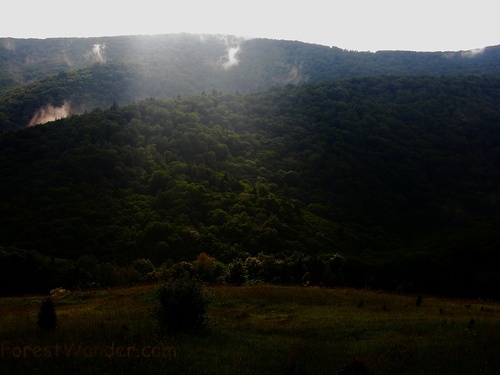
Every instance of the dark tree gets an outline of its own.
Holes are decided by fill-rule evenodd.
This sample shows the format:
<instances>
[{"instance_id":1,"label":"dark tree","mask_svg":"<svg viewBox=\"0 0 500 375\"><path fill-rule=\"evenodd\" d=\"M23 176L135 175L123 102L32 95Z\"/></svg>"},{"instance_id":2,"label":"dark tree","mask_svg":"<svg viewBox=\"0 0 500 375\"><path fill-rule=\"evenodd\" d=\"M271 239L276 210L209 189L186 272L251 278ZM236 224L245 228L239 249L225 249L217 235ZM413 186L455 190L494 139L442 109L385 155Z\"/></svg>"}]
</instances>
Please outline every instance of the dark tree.
<instances>
[{"instance_id":1,"label":"dark tree","mask_svg":"<svg viewBox=\"0 0 500 375\"><path fill-rule=\"evenodd\" d=\"M42 302L38 316L37 325L44 330L53 331L56 329L57 321L57 316L55 310L54 304L51 298L47 298Z\"/></svg>"},{"instance_id":2,"label":"dark tree","mask_svg":"<svg viewBox=\"0 0 500 375\"><path fill-rule=\"evenodd\" d=\"M248 273L247 269L245 265L241 259L237 259L231 263L228 267L227 282L233 285L241 285L248 280Z\"/></svg>"},{"instance_id":3,"label":"dark tree","mask_svg":"<svg viewBox=\"0 0 500 375\"><path fill-rule=\"evenodd\" d=\"M205 315L209 299L207 293L201 284L191 279L186 278L168 282L161 286L157 290L157 305L154 307L153 314L161 333L197 332L205 329Z\"/></svg>"}]
</instances>

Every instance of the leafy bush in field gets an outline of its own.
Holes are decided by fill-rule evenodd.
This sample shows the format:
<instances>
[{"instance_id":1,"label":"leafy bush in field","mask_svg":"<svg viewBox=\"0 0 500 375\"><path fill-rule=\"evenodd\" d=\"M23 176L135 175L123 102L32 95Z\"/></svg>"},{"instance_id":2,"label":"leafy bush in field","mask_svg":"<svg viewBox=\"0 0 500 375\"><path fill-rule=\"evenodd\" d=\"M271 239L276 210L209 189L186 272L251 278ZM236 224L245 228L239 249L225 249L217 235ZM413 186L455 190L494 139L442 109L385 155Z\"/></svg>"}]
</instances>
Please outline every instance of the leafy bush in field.
<instances>
[{"instance_id":1,"label":"leafy bush in field","mask_svg":"<svg viewBox=\"0 0 500 375\"><path fill-rule=\"evenodd\" d=\"M221 262L203 252L197 256L196 260L192 262L192 268L193 272L196 277L204 282L211 283L216 283L222 279L223 279L226 266Z\"/></svg>"},{"instance_id":2,"label":"leafy bush in field","mask_svg":"<svg viewBox=\"0 0 500 375\"><path fill-rule=\"evenodd\" d=\"M234 285L241 285L248 280L248 272L244 262L240 259L237 259L231 263L228 267L227 280L228 283Z\"/></svg>"},{"instance_id":3,"label":"leafy bush in field","mask_svg":"<svg viewBox=\"0 0 500 375\"><path fill-rule=\"evenodd\" d=\"M157 288L157 303L153 310L153 314L156 321L161 332L166 333L189 332L197 332L205 329L205 315L209 299L208 295L201 284L191 279L185 278L167 282Z\"/></svg>"},{"instance_id":4,"label":"leafy bush in field","mask_svg":"<svg viewBox=\"0 0 500 375\"><path fill-rule=\"evenodd\" d=\"M57 321L57 316L55 310L54 304L51 298L47 298L42 302L38 316L37 325L41 328L47 330L53 331L56 329Z\"/></svg>"}]
</instances>

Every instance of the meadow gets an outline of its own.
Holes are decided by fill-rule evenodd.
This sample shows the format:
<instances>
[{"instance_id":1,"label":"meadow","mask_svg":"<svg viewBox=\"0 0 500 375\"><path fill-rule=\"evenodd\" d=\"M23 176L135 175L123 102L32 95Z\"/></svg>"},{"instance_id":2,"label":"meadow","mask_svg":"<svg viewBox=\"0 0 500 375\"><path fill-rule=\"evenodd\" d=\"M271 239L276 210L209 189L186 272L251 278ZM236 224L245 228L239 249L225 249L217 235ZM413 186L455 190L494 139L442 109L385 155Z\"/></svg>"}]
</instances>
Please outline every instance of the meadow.
<instances>
[{"instance_id":1,"label":"meadow","mask_svg":"<svg viewBox=\"0 0 500 375\"><path fill-rule=\"evenodd\" d=\"M44 331L37 327L37 313L45 296L0 297L0 373L19 374L302 374L346 374L356 364L375 374L500 374L498 354L500 347L500 307L498 303L479 300L449 299L423 295L420 307L416 303L416 296L391 294L357 289L264 285L234 287L226 286L207 287L212 299L207 314L208 329L198 334L181 334L169 337L159 336L150 312L155 299L155 285L144 285L134 287L103 290L77 291L54 298L59 324L54 332Z\"/></svg>"}]
</instances>

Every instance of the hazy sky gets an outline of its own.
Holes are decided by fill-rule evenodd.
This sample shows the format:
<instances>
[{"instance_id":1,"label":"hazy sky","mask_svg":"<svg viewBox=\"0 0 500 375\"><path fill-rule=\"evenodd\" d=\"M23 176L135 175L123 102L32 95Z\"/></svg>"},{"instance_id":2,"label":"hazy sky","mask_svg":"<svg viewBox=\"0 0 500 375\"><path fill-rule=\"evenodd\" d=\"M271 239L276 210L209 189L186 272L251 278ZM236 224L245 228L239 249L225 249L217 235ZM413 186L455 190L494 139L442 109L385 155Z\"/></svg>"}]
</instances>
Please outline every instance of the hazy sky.
<instances>
[{"instance_id":1,"label":"hazy sky","mask_svg":"<svg viewBox=\"0 0 500 375\"><path fill-rule=\"evenodd\" d=\"M187 32L191 33L228 34L240 36L295 40L354 50L391 50L448 51L467 50L500 44L499 0L340 0L275 1L271 0L232 1L224 0L181 0L177 1L127 0L120 2L108 0L28 0L4 0L0 8L0 37L32 38L104 36Z\"/></svg>"}]
</instances>

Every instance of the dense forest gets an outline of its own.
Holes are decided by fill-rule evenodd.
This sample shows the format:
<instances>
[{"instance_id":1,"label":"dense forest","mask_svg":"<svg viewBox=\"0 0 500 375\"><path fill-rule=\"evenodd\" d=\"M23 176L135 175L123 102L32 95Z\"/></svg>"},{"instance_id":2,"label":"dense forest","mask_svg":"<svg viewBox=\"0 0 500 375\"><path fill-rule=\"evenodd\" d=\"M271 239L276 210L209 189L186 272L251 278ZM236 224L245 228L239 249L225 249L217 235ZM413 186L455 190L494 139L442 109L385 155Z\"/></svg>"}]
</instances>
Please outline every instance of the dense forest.
<instances>
[{"instance_id":1,"label":"dense forest","mask_svg":"<svg viewBox=\"0 0 500 375\"><path fill-rule=\"evenodd\" d=\"M58 286L73 287L92 284L109 285L148 278L161 273L196 272L210 282L215 282L225 269L251 280L355 286L381 289L499 298L500 282L499 184L500 162L500 76L496 74L449 76L412 74L359 77L297 85L290 84L252 93L212 90L197 95L157 99L150 98L127 105L111 105L57 121L0 135L0 293L42 292ZM130 76L111 67L128 70L131 66L107 63L95 66L92 74L114 75L115 93L122 93ZM59 74L46 80L80 80L86 69ZM14 89L26 93L27 87L45 87L42 81ZM51 104L64 103L64 94Z\"/></svg>"},{"instance_id":2,"label":"dense forest","mask_svg":"<svg viewBox=\"0 0 500 375\"><path fill-rule=\"evenodd\" d=\"M14 130L35 124L40 112L59 109L62 114L54 118L83 113L98 108L108 108L115 102L122 105L153 97L159 99L193 95L214 90L225 92L255 92L279 85L310 83L358 77L385 75L476 75L500 73L500 46L494 46L475 51L441 52L380 51L375 53L350 51L337 48L291 41L260 39L247 40L233 36L211 35L167 34L154 36L128 36L95 38L17 39L8 38L0 39L0 131Z\"/></svg>"}]
</instances>

